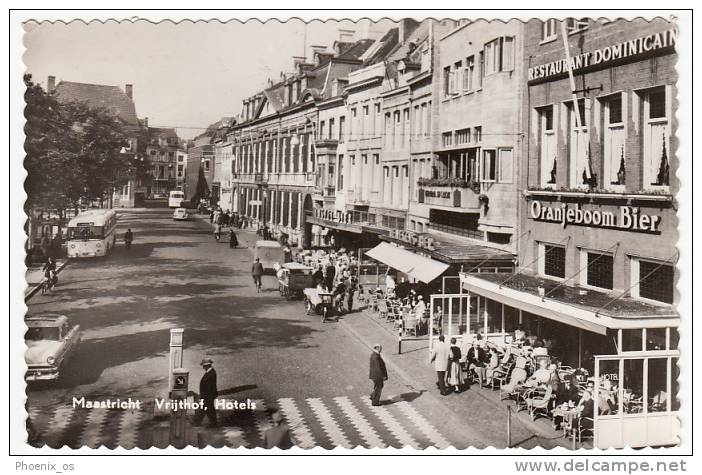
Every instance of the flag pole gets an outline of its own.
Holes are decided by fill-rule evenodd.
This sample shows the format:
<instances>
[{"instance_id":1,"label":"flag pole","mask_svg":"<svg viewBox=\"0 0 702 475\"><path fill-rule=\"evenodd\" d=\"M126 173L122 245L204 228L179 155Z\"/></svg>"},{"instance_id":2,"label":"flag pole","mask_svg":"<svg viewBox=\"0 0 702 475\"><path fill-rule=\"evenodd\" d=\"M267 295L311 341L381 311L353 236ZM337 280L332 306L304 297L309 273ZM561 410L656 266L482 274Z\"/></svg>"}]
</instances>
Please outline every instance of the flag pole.
<instances>
[{"instance_id":1,"label":"flag pole","mask_svg":"<svg viewBox=\"0 0 702 475\"><path fill-rule=\"evenodd\" d=\"M566 63L565 68L568 73L573 101L573 105L575 116L575 130L580 134L582 125L581 122L580 109L577 96L575 82L572 67L573 65L570 53L570 49L568 41L568 35L565 20L561 21L561 30L566 59ZM591 180L592 176L589 162L589 158L586 162L585 172L587 180ZM576 154L578 153L576 148Z\"/></svg>"}]
</instances>

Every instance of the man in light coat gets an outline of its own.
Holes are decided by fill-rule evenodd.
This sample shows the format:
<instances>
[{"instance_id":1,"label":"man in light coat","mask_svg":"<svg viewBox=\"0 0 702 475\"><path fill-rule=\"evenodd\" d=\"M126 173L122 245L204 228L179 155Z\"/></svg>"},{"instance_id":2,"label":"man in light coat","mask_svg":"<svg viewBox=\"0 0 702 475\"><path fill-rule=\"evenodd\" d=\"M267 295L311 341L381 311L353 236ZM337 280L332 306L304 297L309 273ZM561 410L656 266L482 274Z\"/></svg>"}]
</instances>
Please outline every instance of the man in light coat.
<instances>
[{"instance_id":1,"label":"man in light coat","mask_svg":"<svg viewBox=\"0 0 702 475\"><path fill-rule=\"evenodd\" d=\"M445 337L442 335L439 336L439 341L433 348L430 362L433 362L438 379L437 384L441 394L445 396L451 393L447 391L445 382L447 366L449 362L450 346L445 341Z\"/></svg>"}]
</instances>

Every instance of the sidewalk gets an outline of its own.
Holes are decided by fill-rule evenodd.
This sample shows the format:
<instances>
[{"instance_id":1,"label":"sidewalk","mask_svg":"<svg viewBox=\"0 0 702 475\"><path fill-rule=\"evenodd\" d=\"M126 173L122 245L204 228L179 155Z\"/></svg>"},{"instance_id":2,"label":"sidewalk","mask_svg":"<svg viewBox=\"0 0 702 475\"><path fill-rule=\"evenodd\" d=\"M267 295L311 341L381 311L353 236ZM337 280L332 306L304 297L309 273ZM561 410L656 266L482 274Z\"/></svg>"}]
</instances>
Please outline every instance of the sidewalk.
<instances>
[{"instance_id":1,"label":"sidewalk","mask_svg":"<svg viewBox=\"0 0 702 475\"><path fill-rule=\"evenodd\" d=\"M553 430L550 420L542 417L533 422L527 412L514 413L514 402L500 401L499 392L486 388L479 388L475 385L459 394L453 394L444 397L440 396L436 384L436 374L430 361L429 340L403 340L402 345L402 354L398 354L398 336L390 324L378 318L374 312L365 307L360 307L360 311L345 315L340 321L346 329L370 348L377 343L383 346L383 356L389 368L414 386L417 391L426 392L430 397L434 398L439 410L452 412L465 424L484 435L484 444L499 447L507 447L508 406L512 408L511 415L511 446L524 448L541 447L547 448L561 447L572 448L572 440L564 438L562 432ZM591 444L587 440L582 446L587 447Z\"/></svg>"},{"instance_id":2,"label":"sidewalk","mask_svg":"<svg viewBox=\"0 0 702 475\"><path fill-rule=\"evenodd\" d=\"M25 302L31 298L35 293L39 291L40 285L44 277L44 273L42 270L43 265L28 267L25 276L27 287L25 290ZM69 259L60 259L56 261L57 271L58 275L67 264Z\"/></svg>"}]
</instances>

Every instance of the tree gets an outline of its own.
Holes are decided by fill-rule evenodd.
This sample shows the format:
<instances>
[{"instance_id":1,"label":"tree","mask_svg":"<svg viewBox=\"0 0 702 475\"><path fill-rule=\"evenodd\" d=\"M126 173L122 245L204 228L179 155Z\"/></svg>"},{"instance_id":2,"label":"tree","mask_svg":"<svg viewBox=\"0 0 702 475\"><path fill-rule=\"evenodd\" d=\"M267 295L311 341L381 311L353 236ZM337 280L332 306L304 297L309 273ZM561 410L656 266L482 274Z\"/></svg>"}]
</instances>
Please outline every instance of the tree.
<instances>
[{"instance_id":1,"label":"tree","mask_svg":"<svg viewBox=\"0 0 702 475\"><path fill-rule=\"evenodd\" d=\"M28 174L25 184L27 195L27 208L64 209L76 206L81 199L93 200L104 198L117 183L120 175L129 171L133 164L126 156L120 153L121 148L128 145L123 124L115 115L105 110L91 108L81 102L59 103L56 99L45 93L41 87L33 83L30 75L25 75L26 93L25 124L25 167Z\"/></svg>"}]
</instances>

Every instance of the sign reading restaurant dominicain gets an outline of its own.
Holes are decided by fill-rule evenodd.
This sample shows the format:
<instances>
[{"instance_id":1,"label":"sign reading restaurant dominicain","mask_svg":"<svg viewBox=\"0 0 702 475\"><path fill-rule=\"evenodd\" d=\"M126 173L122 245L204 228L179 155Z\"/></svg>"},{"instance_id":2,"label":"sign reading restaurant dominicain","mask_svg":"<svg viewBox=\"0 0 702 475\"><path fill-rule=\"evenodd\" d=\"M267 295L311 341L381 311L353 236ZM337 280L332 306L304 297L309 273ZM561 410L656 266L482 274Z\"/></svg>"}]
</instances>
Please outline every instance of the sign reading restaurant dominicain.
<instances>
[{"instance_id":1,"label":"sign reading restaurant dominicain","mask_svg":"<svg viewBox=\"0 0 702 475\"><path fill-rule=\"evenodd\" d=\"M564 228L569 225L575 225L617 229L638 232L660 234L659 226L661 222L660 216L641 213L639 207L625 206L619 206L619 213L610 211L583 209L580 204L572 207L565 203L557 207L547 206L537 200L533 200L530 205L530 217L534 220L561 224Z\"/></svg>"},{"instance_id":2,"label":"sign reading restaurant dominicain","mask_svg":"<svg viewBox=\"0 0 702 475\"><path fill-rule=\"evenodd\" d=\"M649 35L614 45L587 52L571 57L571 67L574 72L580 70L600 66L604 67L608 64L629 58L633 60L636 56L658 52L665 49L674 47L677 39L677 30L671 29L666 31ZM528 73L528 81L542 80L568 73L567 59L561 59L553 62L529 68Z\"/></svg>"}]
</instances>

